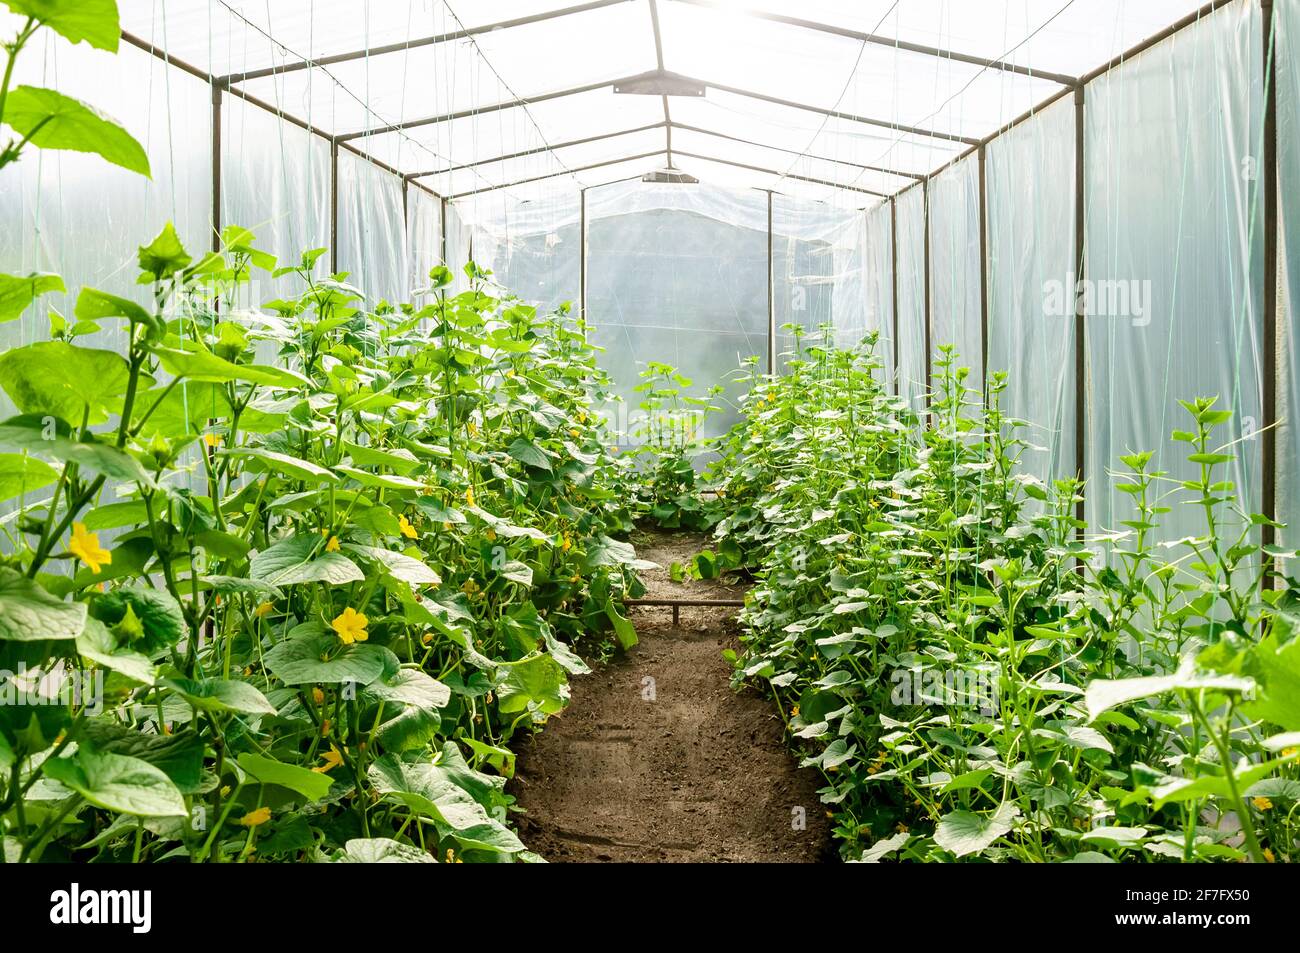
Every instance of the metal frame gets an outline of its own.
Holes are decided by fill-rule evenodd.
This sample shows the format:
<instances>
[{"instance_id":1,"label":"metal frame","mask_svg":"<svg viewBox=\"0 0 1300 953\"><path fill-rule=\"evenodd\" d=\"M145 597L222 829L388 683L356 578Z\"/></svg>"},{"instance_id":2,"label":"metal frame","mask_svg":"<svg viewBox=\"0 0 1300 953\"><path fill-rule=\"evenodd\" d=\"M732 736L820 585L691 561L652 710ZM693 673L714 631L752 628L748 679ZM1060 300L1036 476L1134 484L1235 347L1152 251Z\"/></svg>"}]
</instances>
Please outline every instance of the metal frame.
<instances>
[{"instance_id":1,"label":"metal frame","mask_svg":"<svg viewBox=\"0 0 1300 953\"><path fill-rule=\"evenodd\" d=\"M769 375L775 377L777 373L777 335L775 311L775 263L773 221L774 195L771 190L766 190L767 236L767 359Z\"/></svg>"},{"instance_id":2,"label":"metal frame","mask_svg":"<svg viewBox=\"0 0 1300 953\"><path fill-rule=\"evenodd\" d=\"M1263 340L1262 449L1262 513L1269 520L1276 520L1277 429L1278 420L1277 375L1278 316L1279 275L1282 251L1279 240L1279 170L1276 47L1276 12L1273 0L1262 0L1265 83L1264 87L1263 166L1260 186L1263 190L1264 226ZM1261 546L1272 546L1276 536L1274 527L1267 523L1261 527ZM1276 581L1271 573L1265 573L1264 588L1273 588Z\"/></svg>"}]
</instances>

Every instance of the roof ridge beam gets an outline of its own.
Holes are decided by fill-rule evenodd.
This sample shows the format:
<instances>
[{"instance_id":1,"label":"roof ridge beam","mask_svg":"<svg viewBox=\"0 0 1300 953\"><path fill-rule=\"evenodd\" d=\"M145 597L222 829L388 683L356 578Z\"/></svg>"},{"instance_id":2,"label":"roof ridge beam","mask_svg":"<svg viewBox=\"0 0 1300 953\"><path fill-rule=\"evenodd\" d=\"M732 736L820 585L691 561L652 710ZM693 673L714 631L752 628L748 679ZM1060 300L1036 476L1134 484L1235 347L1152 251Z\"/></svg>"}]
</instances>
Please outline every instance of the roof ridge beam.
<instances>
[{"instance_id":1,"label":"roof ridge beam","mask_svg":"<svg viewBox=\"0 0 1300 953\"><path fill-rule=\"evenodd\" d=\"M214 79L217 84L224 86L312 68L325 67L345 62L409 50L545 21L635 1L631 0L591 0L577 5L553 10L542 11L530 15L478 26L365 49L329 55L225 75Z\"/></svg>"},{"instance_id":2,"label":"roof ridge beam","mask_svg":"<svg viewBox=\"0 0 1300 953\"><path fill-rule=\"evenodd\" d=\"M1066 74L1039 70L997 59L988 59L974 55L879 35L866 33L843 27L760 10L743 9L737 10L715 0L677 0L683 3L697 7L735 12L744 16L834 35L870 44L1017 74L1049 81L1072 87L1078 84L1080 78Z\"/></svg>"}]
</instances>

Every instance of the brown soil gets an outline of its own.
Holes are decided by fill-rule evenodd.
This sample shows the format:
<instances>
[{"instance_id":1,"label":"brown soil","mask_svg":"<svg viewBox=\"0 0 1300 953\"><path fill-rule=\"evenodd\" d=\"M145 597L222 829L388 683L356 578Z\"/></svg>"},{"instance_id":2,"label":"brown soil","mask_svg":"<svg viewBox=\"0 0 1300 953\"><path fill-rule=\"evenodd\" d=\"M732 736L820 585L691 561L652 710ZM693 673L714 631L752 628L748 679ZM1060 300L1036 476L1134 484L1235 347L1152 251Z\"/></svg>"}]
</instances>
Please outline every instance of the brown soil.
<instances>
[{"instance_id":1,"label":"brown soil","mask_svg":"<svg viewBox=\"0 0 1300 953\"><path fill-rule=\"evenodd\" d=\"M825 813L816 793L820 781L813 771L799 769L784 743L780 717L769 701L752 692L734 693L729 685L731 669L721 652L736 647L737 626L732 608L682 609L679 627L672 627L672 608L636 607L630 610L641 641L634 649L588 676L572 679L572 705L521 748L516 778L509 787L526 813L516 816L524 844L551 862L816 862L832 856ZM687 563L709 540L697 534L650 532L636 539L638 555L664 567L643 573L650 598L741 598L745 586L714 581L672 584L666 568L673 562Z\"/></svg>"}]
</instances>

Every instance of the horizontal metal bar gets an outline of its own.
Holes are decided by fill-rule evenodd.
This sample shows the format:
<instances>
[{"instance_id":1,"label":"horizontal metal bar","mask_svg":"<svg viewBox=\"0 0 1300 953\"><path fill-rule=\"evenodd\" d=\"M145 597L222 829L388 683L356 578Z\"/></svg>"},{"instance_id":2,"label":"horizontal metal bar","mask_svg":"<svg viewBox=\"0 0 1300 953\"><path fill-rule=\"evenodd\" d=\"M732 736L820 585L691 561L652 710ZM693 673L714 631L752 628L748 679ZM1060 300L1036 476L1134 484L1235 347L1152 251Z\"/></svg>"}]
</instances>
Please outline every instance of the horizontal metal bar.
<instances>
[{"instance_id":1,"label":"horizontal metal bar","mask_svg":"<svg viewBox=\"0 0 1300 953\"><path fill-rule=\"evenodd\" d=\"M996 59L989 59L956 51L901 40L897 38L866 33L830 24L805 20L796 17L750 9L738 10L741 15L805 29L839 36L865 43L1017 74L1072 86L1078 82L1076 77L1066 74L1040 70ZM722 10L735 9L717 0L678 0L693 6Z\"/></svg>"},{"instance_id":2,"label":"horizontal metal bar","mask_svg":"<svg viewBox=\"0 0 1300 953\"><path fill-rule=\"evenodd\" d=\"M409 50L545 21L629 2L634 0L591 0L591 2L474 27L461 29L390 44L330 55L226 75L218 78L217 82L225 86L312 68L325 67L345 62Z\"/></svg>"},{"instance_id":3,"label":"horizontal metal bar","mask_svg":"<svg viewBox=\"0 0 1300 953\"><path fill-rule=\"evenodd\" d=\"M768 149L815 160L843 165L862 170L900 177L918 181L924 178L923 174L899 171L891 168L858 163L843 159L836 159L730 135L691 125L673 122L672 127L678 130L688 131L759 148Z\"/></svg>"},{"instance_id":4,"label":"horizontal metal bar","mask_svg":"<svg viewBox=\"0 0 1300 953\"><path fill-rule=\"evenodd\" d=\"M623 604L630 607L669 607L682 608L705 607L745 607L744 601L735 599L683 599L661 598L626 599Z\"/></svg>"},{"instance_id":5,"label":"horizontal metal bar","mask_svg":"<svg viewBox=\"0 0 1300 953\"><path fill-rule=\"evenodd\" d=\"M787 107L816 113L826 116L883 128L918 136L962 143L969 145L978 145L980 140L969 137L868 117L784 99L766 94L706 81L709 87L727 93Z\"/></svg>"},{"instance_id":6,"label":"horizontal metal bar","mask_svg":"<svg viewBox=\"0 0 1300 953\"><path fill-rule=\"evenodd\" d=\"M549 145L540 146L512 153L450 166L444 168L405 174L410 179L427 176L446 174L489 164L516 159L560 149L568 148L641 132L657 130L665 127L666 123L662 121L638 127L601 134Z\"/></svg>"},{"instance_id":7,"label":"horizontal metal bar","mask_svg":"<svg viewBox=\"0 0 1300 953\"><path fill-rule=\"evenodd\" d=\"M374 129L369 129L343 134L337 137L344 141L406 130L412 128L456 120L557 99L611 87L617 82L621 82L623 78L619 78L551 92L523 99L517 98L469 108L455 112L405 121Z\"/></svg>"},{"instance_id":8,"label":"horizontal metal bar","mask_svg":"<svg viewBox=\"0 0 1300 953\"><path fill-rule=\"evenodd\" d=\"M1214 0L1203 5L1196 10L1099 67L1079 77L1079 84L1087 84L1172 36L1225 6L1238 0Z\"/></svg>"},{"instance_id":9,"label":"horizontal metal bar","mask_svg":"<svg viewBox=\"0 0 1300 953\"><path fill-rule=\"evenodd\" d=\"M637 161L665 154L663 149L656 150L636 155L618 158L546 174L531 177L497 185L485 187L448 196L449 200L456 200L475 195L503 189L511 188L552 178L561 177L625 162Z\"/></svg>"},{"instance_id":10,"label":"horizontal metal bar","mask_svg":"<svg viewBox=\"0 0 1300 953\"><path fill-rule=\"evenodd\" d=\"M689 152L678 149L675 154L703 161L714 162L764 174L774 175L783 178L812 183L846 191L870 195L881 198L888 198L889 195L857 186L842 184L818 178L790 173L783 173L776 170L748 164Z\"/></svg>"}]
</instances>

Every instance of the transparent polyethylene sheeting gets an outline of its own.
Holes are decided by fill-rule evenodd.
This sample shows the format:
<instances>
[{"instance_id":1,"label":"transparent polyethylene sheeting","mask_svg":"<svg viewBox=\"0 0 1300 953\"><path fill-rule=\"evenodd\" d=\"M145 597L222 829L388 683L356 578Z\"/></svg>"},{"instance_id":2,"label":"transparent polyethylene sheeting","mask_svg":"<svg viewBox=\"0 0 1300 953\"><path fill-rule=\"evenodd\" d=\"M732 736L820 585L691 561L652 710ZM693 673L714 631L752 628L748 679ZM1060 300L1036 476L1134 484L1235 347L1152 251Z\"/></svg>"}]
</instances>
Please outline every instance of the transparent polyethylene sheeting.
<instances>
[{"instance_id":1,"label":"transparent polyethylene sheeting","mask_svg":"<svg viewBox=\"0 0 1300 953\"><path fill-rule=\"evenodd\" d=\"M371 303L382 300L395 304L409 300L406 234L403 225L403 201L401 180L371 162L341 149L338 158L338 232L337 266L339 271L349 273L348 282L361 288Z\"/></svg>"},{"instance_id":2,"label":"transparent polyethylene sheeting","mask_svg":"<svg viewBox=\"0 0 1300 953\"><path fill-rule=\"evenodd\" d=\"M971 372L966 384L978 394L981 390L982 355L979 194L979 159L973 154L930 181L931 326L932 367L937 367L940 346L955 345L958 366L968 367Z\"/></svg>"},{"instance_id":3,"label":"transparent polyethylene sheeting","mask_svg":"<svg viewBox=\"0 0 1300 953\"><path fill-rule=\"evenodd\" d=\"M406 226L409 269L407 283L413 291L428 286L430 269L442 263L441 234L441 200L418 188L410 187L407 196L407 219Z\"/></svg>"},{"instance_id":4,"label":"transparent polyethylene sheeting","mask_svg":"<svg viewBox=\"0 0 1300 953\"><path fill-rule=\"evenodd\" d=\"M742 391L735 373L742 359L767 353L767 231L734 226L691 212L669 208L603 217L588 224L588 319L593 327L588 339L605 349L599 360L613 378L627 405L610 410L622 432L635 431L639 395L632 392L649 360L672 364L694 382L690 395L702 398L714 384L725 384L724 412L710 417L704 433L723 434L738 418L731 405ZM766 196L755 192L750 200L765 208Z\"/></svg>"},{"instance_id":5,"label":"transparent polyethylene sheeting","mask_svg":"<svg viewBox=\"0 0 1300 953\"><path fill-rule=\"evenodd\" d=\"M925 267L925 230L926 202L923 187L918 185L903 193L895 201L897 218L898 306L898 343L897 393L908 399L914 409L921 410L925 403L926 387Z\"/></svg>"},{"instance_id":6,"label":"transparent polyethylene sheeting","mask_svg":"<svg viewBox=\"0 0 1300 953\"><path fill-rule=\"evenodd\" d=\"M1003 412L1030 424L1020 434L1031 446L1021 459L1029 471L1044 481L1076 474L1075 448L1076 394L1073 301L1069 296L1070 273L1077 270L1074 264L1075 122L1073 102L1064 100L988 144L986 158L988 217L989 296L988 373L1006 372L1008 377L1003 399Z\"/></svg>"},{"instance_id":7,"label":"transparent polyethylene sheeting","mask_svg":"<svg viewBox=\"0 0 1300 953\"><path fill-rule=\"evenodd\" d=\"M1177 400L1219 395L1218 407L1233 411L1232 421L1216 430L1217 440L1240 458L1225 474L1251 509L1259 509L1261 489L1261 366L1262 210L1253 158L1262 154L1262 41L1258 6L1232 4L1088 86L1086 95L1087 275L1095 294L1086 323L1089 362L1088 515L1093 530L1114 529L1133 512L1130 497L1115 491L1107 470L1119 467L1118 455L1137 450L1155 451L1151 466L1181 480L1199 476L1199 468L1184 461L1190 445L1169 440L1170 430L1193 430L1191 418ZM1178 506L1163 518L1161 537L1171 540L1206 531L1203 520L1192 507Z\"/></svg>"},{"instance_id":8,"label":"transparent polyethylene sheeting","mask_svg":"<svg viewBox=\"0 0 1300 953\"><path fill-rule=\"evenodd\" d=\"M211 151L209 86L136 49L123 48L118 56L69 44L45 31L22 55L13 83L52 87L88 102L127 127L145 149L151 162L152 180L108 164L97 156L68 151L25 149L20 160L0 173L0 272L15 274L42 271L61 274L69 292L42 296L21 318L0 325L0 351L49 338L49 308L70 317L80 288L91 286L151 305L149 290L137 284L137 246L146 244L171 220L188 250L197 257L211 247ZM126 345L121 322L105 321L103 331L80 340L90 346L120 351ZM13 404L0 392L0 415L12 414Z\"/></svg>"},{"instance_id":9,"label":"transparent polyethylene sheeting","mask_svg":"<svg viewBox=\"0 0 1300 953\"><path fill-rule=\"evenodd\" d=\"M875 331L879 336L875 355L882 365L884 380L892 380L894 372L894 298L892 209L890 203L883 203L865 213L863 261L865 292L862 327L856 334L840 333L840 344L845 345L854 343L866 333ZM845 332L858 329L846 328Z\"/></svg>"},{"instance_id":10,"label":"transparent polyethylene sheeting","mask_svg":"<svg viewBox=\"0 0 1300 953\"><path fill-rule=\"evenodd\" d=\"M1276 507L1278 521L1289 524L1278 536L1285 547L1300 548L1300 430L1296 429L1300 416L1300 244L1300 0L1279 0L1275 6L1275 51L1277 76L1280 195L1280 226L1282 233L1283 268L1282 299L1285 303L1278 313L1278 410Z\"/></svg>"},{"instance_id":11,"label":"transparent polyethylene sheeting","mask_svg":"<svg viewBox=\"0 0 1300 953\"><path fill-rule=\"evenodd\" d=\"M551 203L552 225L526 234L516 234L507 229L507 237L498 247L495 270L497 280L513 293L542 312L548 312L568 301L575 310L579 307L581 252L578 209L581 201L579 193L570 192Z\"/></svg>"},{"instance_id":12,"label":"transparent polyethylene sheeting","mask_svg":"<svg viewBox=\"0 0 1300 953\"><path fill-rule=\"evenodd\" d=\"M328 247L331 239L330 208L330 148L328 142L256 106L227 96L222 107L222 164L221 221L253 230L258 246L272 253L285 265L296 264L305 250ZM301 292L300 281L294 277L281 278L273 294ZM328 259L318 262L317 274L328 272ZM256 280L271 283L271 279L263 275Z\"/></svg>"}]
</instances>

